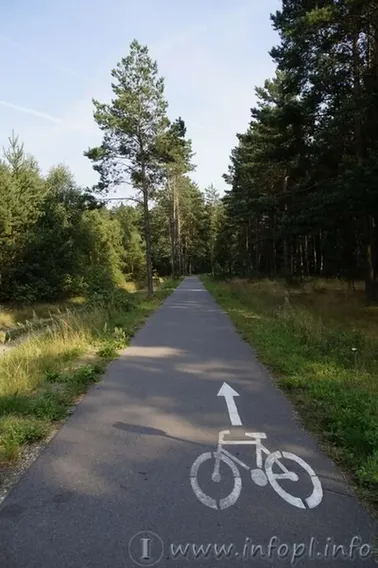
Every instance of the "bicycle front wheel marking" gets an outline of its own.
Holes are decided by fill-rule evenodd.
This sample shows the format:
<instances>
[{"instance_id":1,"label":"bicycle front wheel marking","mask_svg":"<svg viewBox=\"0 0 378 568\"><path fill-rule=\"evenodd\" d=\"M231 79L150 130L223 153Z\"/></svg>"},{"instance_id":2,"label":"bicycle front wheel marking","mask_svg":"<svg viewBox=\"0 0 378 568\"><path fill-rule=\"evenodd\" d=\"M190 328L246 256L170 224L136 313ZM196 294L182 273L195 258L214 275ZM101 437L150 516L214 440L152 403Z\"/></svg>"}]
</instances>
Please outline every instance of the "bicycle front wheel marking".
<instances>
[{"instance_id":1,"label":"bicycle front wheel marking","mask_svg":"<svg viewBox=\"0 0 378 568\"><path fill-rule=\"evenodd\" d=\"M228 457L216 452L205 452L199 456L193 464L191 469L190 476L191 485L194 492L199 501L209 508L220 510L225 509L233 505L239 497L241 491L242 485L240 473L233 461ZM201 465L208 460L212 460L213 459L218 459L231 468L234 479L234 486L232 492L227 497L220 499L218 504L217 500L207 495L200 487L198 481L198 472Z\"/></svg>"},{"instance_id":2,"label":"bicycle front wheel marking","mask_svg":"<svg viewBox=\"0 0 378 568\"><path fill-rule=\"evenodd\" d=\"M309 509L316 507L322 501L323 495L322 487L319 479L312 468L301 458L292 453L276 451L268 456L265 463L265 468L268 479L272 487L281 498L297 508L306 509L306 504ZM304 469L311 479L313 486L313 491L310 497L303 500L299 497L295 497L283 489L278 483L272 469L273 466L281 457L295 462Z\"/></svg>"}]
</instances>

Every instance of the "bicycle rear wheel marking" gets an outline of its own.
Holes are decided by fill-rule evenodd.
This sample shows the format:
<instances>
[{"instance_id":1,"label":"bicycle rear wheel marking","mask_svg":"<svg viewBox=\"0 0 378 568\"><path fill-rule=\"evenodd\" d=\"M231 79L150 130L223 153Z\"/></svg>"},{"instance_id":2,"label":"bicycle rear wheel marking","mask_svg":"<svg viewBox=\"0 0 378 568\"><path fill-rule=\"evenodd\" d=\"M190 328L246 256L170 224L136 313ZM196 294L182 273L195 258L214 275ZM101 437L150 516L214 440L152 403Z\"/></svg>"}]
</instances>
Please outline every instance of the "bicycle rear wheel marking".
<instances>
[{"instance_id":1,"label":"bicycle rear wheel marking","mask_svg":"<svg viewBox=\"0 0 378 568\"><path fill-rule=\"evenodd\" d=\"M233 461L222 454L218 454L215 452L205 452L196 459L192 466L190 474L190 479L192 488L196 496L202 504L210 508L218 510L223 510L233 505L237 500L240 494L242 486L240 473ZM219 459L231 468L234 478L234 486L232 492L227 497L220 499L218 504L217 500L207 495L200 487L198 481L198 471L201 465L206 461L210 459L218 459Z\"/></svg>"}]
</instances>

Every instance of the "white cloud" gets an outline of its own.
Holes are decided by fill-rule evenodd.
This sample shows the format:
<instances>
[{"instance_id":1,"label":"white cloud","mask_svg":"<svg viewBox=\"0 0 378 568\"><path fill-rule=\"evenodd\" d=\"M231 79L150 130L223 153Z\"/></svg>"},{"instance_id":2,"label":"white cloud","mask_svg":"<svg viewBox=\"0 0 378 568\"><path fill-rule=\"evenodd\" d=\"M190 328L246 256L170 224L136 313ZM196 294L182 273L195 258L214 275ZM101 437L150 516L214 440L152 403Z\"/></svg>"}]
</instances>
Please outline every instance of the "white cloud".
<instances>
[{"instance_id":1,"label":"white cloud","mask_svg":"<svg viewBox=\"0 0 378 568\"><path fill-rule=\"evenodd\" d=\"M54 123L63 123L63 120L46 113L30 108L14 104L6 101L0 100L0 105L4 106L13 110L21 112L37 117L47 120Z\"/></svg>"}]
</instances>

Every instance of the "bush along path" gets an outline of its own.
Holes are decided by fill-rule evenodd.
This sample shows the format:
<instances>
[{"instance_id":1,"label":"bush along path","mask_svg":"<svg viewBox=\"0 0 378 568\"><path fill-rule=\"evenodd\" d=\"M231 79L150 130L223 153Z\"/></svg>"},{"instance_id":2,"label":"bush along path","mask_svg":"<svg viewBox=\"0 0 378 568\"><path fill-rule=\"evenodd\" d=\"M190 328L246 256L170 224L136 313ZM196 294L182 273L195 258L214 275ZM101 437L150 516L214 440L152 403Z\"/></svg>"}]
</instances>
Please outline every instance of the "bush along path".
<instances>
[{"instance_id":1,"label":"bush along path","mask_svg":"<svg viewBox=\"0 0 378 568\"><path fill-rule=\"evenodd\" d=\"M178 281L166 280L150 299L145 292L129 294L117 289L116 293L93 299L81 313L70 312L59 318L43 333L32 336L20 345L0 358L0 485L12 476L14 468L25 459L30 448L44 440L72 411L73 405L92 383L100 379L109 361L117 357L119 350L126 347L129 340L148 315L177 287Z\"/></svg>"},{"instance_id":2,"label":"bush along path","mask_svg":"<svg viewBox=\"0 0 378 568\"><path fill-rule=\"evenodd\" d=\"M278 379L279 386L284 389L296 406L306 427L314 433L332 458L349 473L359 494L378 516L378 371L377 360L378 340L361 331L349 329L342 323L337 325L327 321L313 310L302 306L296 301L285 301L286 294L280 294L276 282L216 281L208 277L203 277L204 284L228 314L243 337L256 351L259 357L273 372Z\"/></svg>"}]
</instances>

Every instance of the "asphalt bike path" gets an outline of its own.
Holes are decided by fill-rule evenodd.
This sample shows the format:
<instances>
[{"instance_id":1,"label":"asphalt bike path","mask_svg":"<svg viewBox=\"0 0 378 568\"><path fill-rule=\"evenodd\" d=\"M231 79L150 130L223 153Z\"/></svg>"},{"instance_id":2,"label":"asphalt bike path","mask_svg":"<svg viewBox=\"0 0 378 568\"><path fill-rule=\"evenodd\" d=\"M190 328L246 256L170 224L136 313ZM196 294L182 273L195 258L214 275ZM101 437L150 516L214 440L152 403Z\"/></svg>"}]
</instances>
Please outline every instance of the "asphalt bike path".
<instances>
[{"instance_id":1,"label":"asphalt bike path","mask_svg":"<svg viewBox=\"0 0 378 568\"><path fill-rule=\"evenodd\" d=\"M357 500L341 473L300 425L293 408L197 277L188 277L149 319L120 357L110 365L103 380L92 388L57 434L0 506L0 568L121 568L138 566L179 567L296 566L377 567L372 551L377 545L377 526Z\"/></svg>"}]
</instances>

